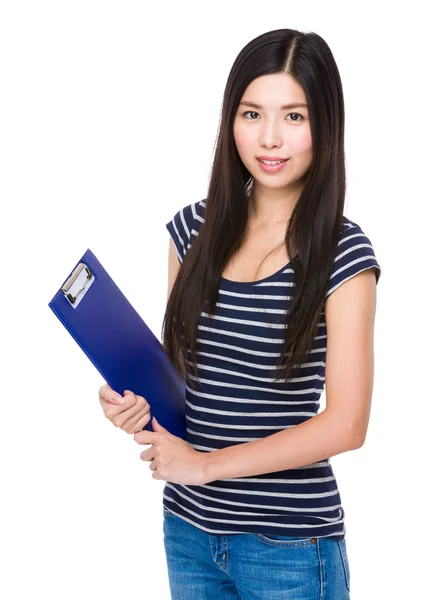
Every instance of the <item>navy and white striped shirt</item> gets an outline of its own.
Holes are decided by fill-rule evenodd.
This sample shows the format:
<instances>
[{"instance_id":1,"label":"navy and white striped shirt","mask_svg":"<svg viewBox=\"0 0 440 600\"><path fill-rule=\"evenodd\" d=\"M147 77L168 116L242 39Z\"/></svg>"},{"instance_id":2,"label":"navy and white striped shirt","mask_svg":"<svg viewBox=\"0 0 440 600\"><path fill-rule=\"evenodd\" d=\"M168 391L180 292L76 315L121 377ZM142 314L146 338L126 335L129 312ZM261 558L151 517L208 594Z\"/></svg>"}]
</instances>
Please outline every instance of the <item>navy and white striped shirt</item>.
<instances>
[{"instance_id":1,"label":"navy and white striped shirt","mask_svg":"<svg viewBox=\"0 0 440 600\"><path fill-rule=\"evenodd\" d=\"M198 361L201 386L200 391L192 391L186 384L186 410L187 442L196 450L209 452L229 446L259 439L312 418L318 411L325 380L326 352L326 327L324 310L308 363L303 365L297 377L289 381L274 382L272 375L282 346L284 325L280 316L286 313L294 280L294 272L290 263L273 274L255 282L235 282L221 277L216 310L209 324L206 312L201 313L198 331ZM210 534L260 533L287 536L345 538L344 512L336 480L329 459L298 468L260 475L216 480L199 486L166 482L163 491L163 506L174 514ZM341 285L360 271L375 267L376 285L382 272L370 241L358 225L345 217L326 298ZM181 263L204 221L205 199L184 207L166 224Z\"/></svg>"}]
</instances>

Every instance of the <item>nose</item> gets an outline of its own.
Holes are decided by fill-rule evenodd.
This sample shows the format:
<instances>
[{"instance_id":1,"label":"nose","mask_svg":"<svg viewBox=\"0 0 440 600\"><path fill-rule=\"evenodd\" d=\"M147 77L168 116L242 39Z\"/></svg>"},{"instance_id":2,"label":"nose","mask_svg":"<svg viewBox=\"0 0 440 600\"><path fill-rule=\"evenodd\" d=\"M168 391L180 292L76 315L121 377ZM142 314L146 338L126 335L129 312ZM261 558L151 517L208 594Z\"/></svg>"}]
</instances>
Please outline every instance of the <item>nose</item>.
<instances>
[{"instance_id":1,"label":"nose","mask_svg":"<svg viewBox=\"0 0 440 600\"><path fill-rule=\"evenodd\" d=\"M278 128L278 124L276 119L268 120L263 130L260 139L260 144L268 148L276 147L280 147L282 144L282 140L279 134Z\"/></svg>"}]
</instances>

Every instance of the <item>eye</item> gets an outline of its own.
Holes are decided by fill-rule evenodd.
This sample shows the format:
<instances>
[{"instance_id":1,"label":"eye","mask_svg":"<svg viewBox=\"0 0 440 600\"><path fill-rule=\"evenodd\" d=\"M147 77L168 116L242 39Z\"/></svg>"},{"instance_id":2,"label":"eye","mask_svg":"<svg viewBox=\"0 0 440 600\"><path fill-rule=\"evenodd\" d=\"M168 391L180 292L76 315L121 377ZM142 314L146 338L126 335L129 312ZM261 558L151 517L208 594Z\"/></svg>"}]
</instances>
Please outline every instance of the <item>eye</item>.
<instances>
[{"instance_id":1,"label":"eye","mask_svg":"<svg viewBox=\"0 0 440 600\"><path fill-rule=\"evenodd\" d=\"M244 116L249 113L256 115L254 114L258 114L257 112L253 111L245 111L243 114L242 112L243 116ZM255 119L250 119L253 120Z\"/></svg>"},{"instance_id":2,"label":"eye","mask_svg":"<svg viewBox=\"0 0 440 600\"><path fill-rule=\"evenodd\" d=\"M298 113L293 112L295 113L289 113L289 115L296 115L301 118L299 119L302 120L305 118L300 114ZM295 121L298 121L298 119L295 119Z\"/></svg>"},{"instance_id":3,"label":"eye","mask_svg":"<svg viewBox=\"0 0 440 600\"><path fill-rule=\"evenodd\" d=\"M297 123L300 120L304 120L304 118L301 114L293 112L294 113L289 113L289 115L295 115L298 117L300 117L300 119L287 119ZM243 114L242 112L243 116L244 116L248 114L258 115L259 113L255 111L245 111ZM252 118L248 120L257 120Z\"/></svg>"}]
</instances>

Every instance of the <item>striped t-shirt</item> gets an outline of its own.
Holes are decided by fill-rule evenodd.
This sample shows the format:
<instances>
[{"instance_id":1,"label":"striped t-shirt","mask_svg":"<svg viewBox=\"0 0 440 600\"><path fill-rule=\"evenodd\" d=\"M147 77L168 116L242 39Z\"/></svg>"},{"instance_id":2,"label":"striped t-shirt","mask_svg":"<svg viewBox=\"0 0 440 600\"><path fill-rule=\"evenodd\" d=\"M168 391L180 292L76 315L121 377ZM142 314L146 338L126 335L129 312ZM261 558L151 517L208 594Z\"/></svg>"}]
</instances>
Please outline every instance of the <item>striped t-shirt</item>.
<instances>
[{"instance_id":1,"label":"striped t-shirt","mask_svg":"<svg viewBox=\"0 0 440 600\"><path fill-rule=\"evenodd\" d=\"M294 283L294 272L290 263L273 274L255 282L237 282L221 277L215 313L210 322L205 312L201 313L198 329L198 357L200 389L195 392L186 385L186 413L187 442L198 451L209 452L237 444L253 441L300 423L316 415L325 381L326 351L326 324L323 310L309 361L304 364L296 378L286 381L275 382L271 375L282 347L284 326L279 315L286 314ZM305 537L345 537L345 515L333 470L329 458L303 467L252 476L221 479L202 485L186 485L166 482L163 491L163 504L166 509L198 528L210 534L254 533ZM382 272L370 241L358 225L344 216L342 231L326 298L343 283L361 271L375 266L376 285ZM166 224L181 263L203 224L206 201L202 200L184 207Z\"/></svg>"}]
</instances>

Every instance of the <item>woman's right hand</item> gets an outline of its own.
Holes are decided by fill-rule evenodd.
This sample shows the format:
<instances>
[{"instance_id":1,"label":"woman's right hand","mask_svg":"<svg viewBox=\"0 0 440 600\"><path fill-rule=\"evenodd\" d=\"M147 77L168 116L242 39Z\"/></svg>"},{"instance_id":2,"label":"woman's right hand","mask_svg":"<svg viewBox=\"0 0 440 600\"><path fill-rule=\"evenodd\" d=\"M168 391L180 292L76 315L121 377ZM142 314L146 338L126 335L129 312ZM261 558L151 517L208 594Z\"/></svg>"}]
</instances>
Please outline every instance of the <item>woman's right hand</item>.
<instances>
[{"instance_id":1,"label":"woman's right hand","mask_svg":"<svg viewBox=\"0 0 440 600\"><path fill-rule=\"evenodd\" d=\"M130 434L140 431L149 422L151 417L149 405L144 397L136 395L130 390L125 390L123 397L116 393L107 383L99 388L99 400L105 415L115 426L122 429Z\"/></svg>"}]
</instances>

